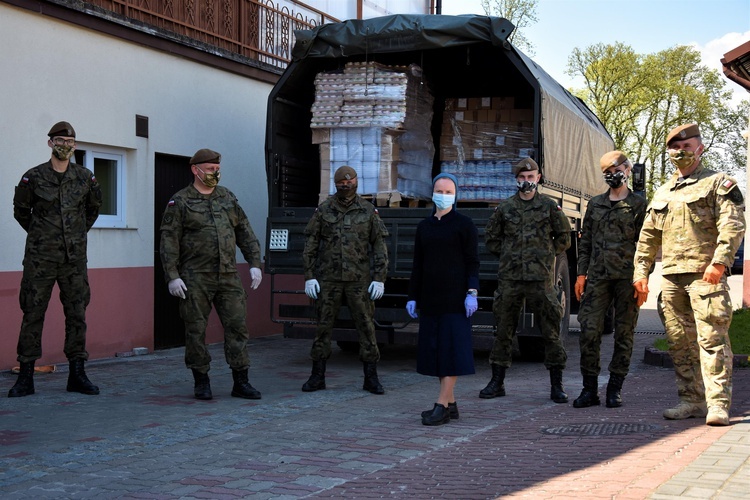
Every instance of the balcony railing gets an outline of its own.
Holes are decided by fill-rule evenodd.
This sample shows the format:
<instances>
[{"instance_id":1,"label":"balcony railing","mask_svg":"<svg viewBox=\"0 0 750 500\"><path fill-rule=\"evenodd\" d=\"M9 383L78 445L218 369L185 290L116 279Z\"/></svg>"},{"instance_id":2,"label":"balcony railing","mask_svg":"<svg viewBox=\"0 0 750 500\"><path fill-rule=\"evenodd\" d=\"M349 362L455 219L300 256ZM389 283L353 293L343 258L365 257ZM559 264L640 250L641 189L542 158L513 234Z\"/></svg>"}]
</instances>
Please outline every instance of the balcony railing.
<instances>
[{"instance_id":1,"label":"balcony railing","mask_svg":"<svg viewBox=\"0 0 750 500\"><path fill-rule=\"evenodd\" d=\"M310 29L325 23L339 21L334 18L301 2L290 0L280 0L275 2L271 0L87 0L87 2L130 19L224 50L277 67L284 68L291 59L291 50L295 41L293 30Z\"/></svg>"}]
</instances>

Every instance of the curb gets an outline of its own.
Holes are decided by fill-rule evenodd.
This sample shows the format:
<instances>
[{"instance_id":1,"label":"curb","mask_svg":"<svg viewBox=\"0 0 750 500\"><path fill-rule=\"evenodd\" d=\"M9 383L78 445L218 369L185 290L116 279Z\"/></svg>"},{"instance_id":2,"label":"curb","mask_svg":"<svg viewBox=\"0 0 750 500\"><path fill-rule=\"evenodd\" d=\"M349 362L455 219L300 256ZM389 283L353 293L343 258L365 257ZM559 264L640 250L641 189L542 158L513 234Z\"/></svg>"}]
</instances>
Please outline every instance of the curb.
<instances>
[{"instance_id":1,"label":"curb","mask_svg":"<svg viewBox=\"0 0 750 500\"><path fill-rule=\"evenodd\" d=\"M674 366L671 357L667 351L662 351L653 347L646 347L644 351L644 363L652 366L656 366L666 368L673 368ZM733 355L733 367L744 367L748 366L748 355L740 354Z\"/></svg>"}]
</instances>

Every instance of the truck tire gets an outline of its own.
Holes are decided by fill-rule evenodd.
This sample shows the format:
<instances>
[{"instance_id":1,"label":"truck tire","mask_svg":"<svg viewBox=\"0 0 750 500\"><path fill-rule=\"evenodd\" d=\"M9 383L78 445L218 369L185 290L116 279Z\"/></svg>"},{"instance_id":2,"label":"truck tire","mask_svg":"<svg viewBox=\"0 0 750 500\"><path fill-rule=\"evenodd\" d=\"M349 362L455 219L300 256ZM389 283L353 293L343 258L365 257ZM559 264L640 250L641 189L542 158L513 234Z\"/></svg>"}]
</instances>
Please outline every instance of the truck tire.
<instances>
[{"instance_id":1,"label":"truck tire","mask_svg":"<svg viewBox=\"0 0 750 500\"><path fill-rule=\"evenodd\" d=\"M558 292L558 297L563 309L563 315L560 324L560 331L559 335L562 343L565 344L568 333L570 321L570 278L566 253L562 253L556 257L554 278L556 287ZM525 336L517 338L521 357L524 361L544 361L544 342L541 337L533 336Z\"/></svg>"}]
</instances>

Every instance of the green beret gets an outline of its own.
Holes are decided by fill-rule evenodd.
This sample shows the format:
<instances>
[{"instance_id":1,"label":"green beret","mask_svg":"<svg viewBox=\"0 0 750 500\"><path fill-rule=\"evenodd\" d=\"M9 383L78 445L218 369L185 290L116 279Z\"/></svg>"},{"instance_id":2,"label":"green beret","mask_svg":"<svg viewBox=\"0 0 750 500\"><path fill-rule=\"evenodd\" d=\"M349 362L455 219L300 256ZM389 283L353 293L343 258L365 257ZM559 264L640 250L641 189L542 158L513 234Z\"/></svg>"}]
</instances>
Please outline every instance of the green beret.
<instances>
[{"instance_id":1,"label":"green beret","mask_svg":"<svg viewBox=\"0 0 750 500\"><path fill-rule=\"evenodd\" d=\"M206 148L197 151L191 158L189 163L192 165L206 163L220 163L221 159L221 154Z\"/></svg>"},{"instance_id":2,"label":"green beret","mask_svg":"<svg viewBox=\"0 0 750 500\"><path fill-rule=\"evenodd\" d=\"M523 171L530 171L539 170L539 166L533 159L529 158L524 158L514 166L513 171L514 176L518 176L519 173Z\"/></svg>"},{"instance_id":3,"label":"green beret","mask_svg":"<svg viewBox=\"0 0 750 500\"><path fill-rule=\"evenodd\" d=\"M699 128L697 124L685 124L677 127L670 131L667 137L666 141L667 147L674 140L683 140L688 139L694 137L700 136Z\"/></svg>"},{"instance_id":4,"label":"green beret","mask_svg":"<svg viewBox=\"0 0 750 500\"><path fill-rule=\"evenodd\" d=\"M337 183L343 180L349 180L357 178L357 172L351 167L346 165L337 169L334 176L334 182Z\"/></svg>"},{"instance_id":5,"label":"green beret","mask_svg":"<svg viewBox=\"0 0 750 500\"><path fill-rule=\"evenodd\" d=\"M71 137L75 138L76 136L75 131L70 123L64 121L60 121L53 125L48 134L49 137L54 137L58 136Z\"/></svg>"},{"instance_id":6,"label":"green beret","mask_svg":"<svg viewBox=\"0 0 750 500\"><path fill-rule=\"evenodd\" d=\"M606 171L609 168L618 166L628 161L628 159L625 154L620 151L611 151L602 156L600 160L600 165L602 172Z\"/></svg>"}]
</instances>

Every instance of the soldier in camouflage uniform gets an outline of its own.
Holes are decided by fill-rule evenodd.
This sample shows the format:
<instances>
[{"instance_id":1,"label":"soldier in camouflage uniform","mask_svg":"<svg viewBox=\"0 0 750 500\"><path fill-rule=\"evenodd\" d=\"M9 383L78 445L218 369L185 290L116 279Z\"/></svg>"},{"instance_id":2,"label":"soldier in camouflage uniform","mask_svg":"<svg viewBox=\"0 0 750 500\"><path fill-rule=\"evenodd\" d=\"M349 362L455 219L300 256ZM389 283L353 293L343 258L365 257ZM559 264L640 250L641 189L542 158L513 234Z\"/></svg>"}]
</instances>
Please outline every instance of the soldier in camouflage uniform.
<instances>
[{"instance_id":1,"label":"soldier in camouflage uniform","mask_svg":"<svg viewBox=\"0 0 750 500\"><path fill-rule=\"evenodd\" d=\"M581 304L578 317L581 327L579 342L581 353L580 365L583 378L583 390L573 404L577 409L601 404L598 395L598 378L600 371L600 348L606 314L613 300L615 311L614 351L609 367L610 374L606 395L606 406L610 408L622 406L621 390L624 379L628 372L633 348L633 339L639 311L632 287L633 259L635 248L644 218L647 204L644 198L633 193L626 185L633 165L621 151L613 151L601 156L600 165L606 183L611 187L608 191L591 199L585 214L579 247L575 293Z\"/></svg>"},{"instance_id":2,"label":"soldier in camouflage uniform","mask_svg":"<svg viewBox=\"0 0 750 500\"><path fill-rule=\"evenodd\" d=\"M706 425L728 425L732 391L732 371L733 355L728 334L732 316L732 307L726 277L744 233L743 196L734 179L724 174L704 168L700 159L704 149L698 125L686 124L675 128L668 134L666 142L670 159L677 169L672 178L657 190L649 206L635 256L634 287L641 303L646 300L648 292L648 276L660 247L662 251L662 298L669 351L674 363L679 401L677 406L664 411L663 416L668 419L681 419L706 416Z\"/></svg>"},{"instance_id":3,"label":"soldier in camouflage uniform","mask_svg":"<svg viewBox=\"0 0 750 500\"><path fill-rule=\"evenodd\" d=\"M19 300L23 315L17 350L20 372L16 383L9 392L9 397L20 397L34 394L33 374L35 361L42 356L41 340L45 315L54 284L58 284L65 317L65 336L64 351L70 367L66 390L91 395L99 394L99 388L91 383L84 370L84 363L87 359L85 312L90 300L90 291L87 274L87 234L97 219L102 201L101 189L91 171L70 161L75 151L75 130L65 121L54 124L48 133L48 146L53 149L50 160L27 171L16 188L14 199L14 217L27 233Z\"/></svg>"},{"instance_id":4,"label":"soldier in camouflage uniform","mask_svg":"<svg viewBox=\"0 0 750 500\"><path fill-rule=\"evenodd\" d=\"M378 378L376 366L380 356L375 336L374 319L374 301L383 296L388 264L388 258L385 238L389 235L374 206L356 194L358 184L356 171L348 166L342 166L335 173L334 177L337 193L326 200L318 207L305 229L306 242L303 254L306 295L316 300L318 325L311 353L313 364L311 376L301 389L306 392L325 389L325 376L326 362L331 354L331 339L332 329L344 296L359 334L359 358L363 362L364 374L363 389L375 394L383 394L384 390Z\"/></svg>"},{"instance_id":5,"label":"soldier in camouflage uniform","mask_svg":"<svg viewBox=\"0 0 750 500\"><path fill-rule=\"evenodd\" d=\"M212 400L209 375L211 357L205 343L205 332L213 303L224 328L224 351L226 362L231 366L234 383L231 394L234 398L261 399L261 393L248 382L249 359L246 348L249 335L246 323L246 306L247 296L236 267L236 247L239 247L250 268L252 290L261 284L260 246L246 215L234 194L226 188L219 186L221 154L209 149L200 149L190 160L194 182L174 195L165 209L161 226L160 254L170 294L181 299L179 309L186 328L185 363L194 375L194 395L197 400Z\"/></svg>"},{"instance_id":6,"label":"soldier in camouflage uniform","mask_svg":"<svg viewBox=\"0 0 750 500\"><path fill-rule=\"evenodd\" d=\"M562 374L568 358L560 338L560 322L564 313L554 283L554 268L555 256L570 247L570 223L560 207L549 197L537 193L537 186L541 179L540 169L533 159L528 158L520 161L514 168L519 193L501 202L488 222L485 233L486 248L499 257L498 284L493 305L493 311L497 324L494 343L489 359L492 369L492 378L486 387L480 391L479 397L487 399L505 395L504 380L506 370L511 366L512 340L524 302L539 321L540 331L545 343L545 367L550 371L551 391L550 398L558 404L569 401L563 387Z\"/></svg>"}]
</instances>

